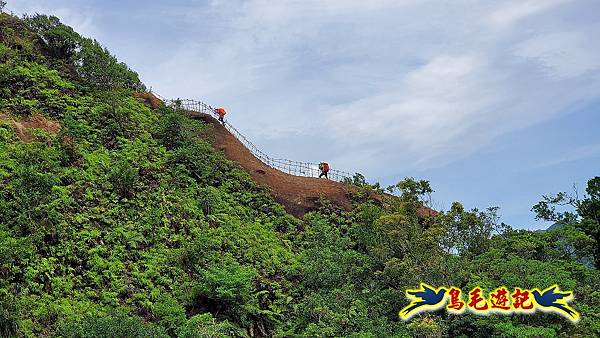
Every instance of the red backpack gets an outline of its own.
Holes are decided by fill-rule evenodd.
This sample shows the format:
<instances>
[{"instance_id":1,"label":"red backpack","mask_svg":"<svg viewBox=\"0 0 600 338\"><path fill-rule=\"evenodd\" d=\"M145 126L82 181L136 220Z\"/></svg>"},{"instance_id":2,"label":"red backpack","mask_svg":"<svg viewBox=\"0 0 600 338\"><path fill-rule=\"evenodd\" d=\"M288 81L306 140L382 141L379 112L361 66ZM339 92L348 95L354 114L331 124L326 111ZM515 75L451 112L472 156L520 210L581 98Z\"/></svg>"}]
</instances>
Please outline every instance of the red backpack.
<instances>
[{"instance_id":1,"label":"red backpack","mask_svg":"<svg viewBox=\"0 0 600 338\"><path fill-rule=\"evenodd\" d=\"M326 162L322 163L322 171L326 173L329 171L329 167L328 163L324 163Z\"/></svg>"}]
</instances>

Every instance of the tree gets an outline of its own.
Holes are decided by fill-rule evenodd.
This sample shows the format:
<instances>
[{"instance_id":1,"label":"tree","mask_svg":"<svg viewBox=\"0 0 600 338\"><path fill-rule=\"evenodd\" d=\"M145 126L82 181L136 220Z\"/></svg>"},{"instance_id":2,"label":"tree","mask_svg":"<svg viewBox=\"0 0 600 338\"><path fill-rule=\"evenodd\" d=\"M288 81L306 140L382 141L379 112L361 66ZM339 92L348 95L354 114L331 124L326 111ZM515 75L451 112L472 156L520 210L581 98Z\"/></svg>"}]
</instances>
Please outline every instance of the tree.
<instances>
[{"instance_id":1,"label":"tree","mask_svg":"<svg viewBox=\"0 0 600 338\"><path fill-rule=\"evenodd\" d=\"M576 226L596 241L596 248L594 254L596 268L600 269L600 175L588 181L586 191L588 196L579 202L577 210L582 219Z\"/></svg>"},{"instance_id":2,"label":"tree","mask_svg":"<svg viewBox=\"0 0 600 338\"><path fill-rule=\"evenodd\" d=\"M572 224L596 241L594 253L594 265L600 269L600 175L587 182L586 195L580 200L576 191L575 195L570 195L565 192L560 192L553 196L543 196L542 200L532 207L532 211L536 212L536 219L540 219L565 224ZM575 210L560 211L559 209L569 206Z\"/></svg>"},{"instance_id":3,"label":"tree","mask_svg":"<svg viewBox=\"0 0 600 338\"><path fill-rule=\"evenodd\" d=\"M140 81L137 74L129 68L123 63L118 62L115 56L111 55L109 51L96 41L85 39L81 45L81 49L78 53L76 63L80 75L87 83L95 88L103 90L113 90L119 88L127 88L139 91L145 90L145 86Z\"/></svg>"},{"instance_id":4,"label":"tree","mask_svg":"<svg viewBox=\"0 0 600 338\"><path fill-rule=\"evenodd\" d=\"M4 1L0 1L0 11L3 11L6 5L6 2Z\"/></svg>"},{"instance_id":5,"label":"tree","mask_svg":"<svg viewBox=\"0 0 600 338\"><path fill-rule=\"evenodd\" d=\"M588 197L580 201L578 205L577 204L579 214L585 219L587 219L598 224L600 223L600 176L592 179L588 181L586 190Z\"/></svg>"},{"instance_id":6,"label":"tree","mask_svg":"<svg viewBox=\"0 0 600 338\"><path fill-rule=\"evenodd\" d=\"M113 55L97 41L82 37L70 27L61 23L58 17L38 14L30 17L25 16L25 21L30 29L37 35L38 40L42 47L51 57L63 60L74 67L79 75L87 85L99 90L113 90L121 88L126 88L141 91L145 90L145 86L140 81L138 75L123 63L118 62L117 58Z\"/></svg>"},{"instance_id":7,"label":"tree","mask_svg":"<svg viewBox=\"0 0 600 338\"><path fill-rule=\"evenodd\" d=\"M466 255L464 254L476 256L487 251L490 244L490 239L494 232L500 234L506 229L506 225L498 223L497 207L490 207L482 212L476 209L470 211L466 211L461 203L455 202L447 213L442 213L436 218L444 230L444 234L441 239L441 244L445 251L451 254Z\"/></svg>"},{"instance_id":8,"label":"tree","mask_svg":"<svg viewBox=\"0 0 600 338\"><path fill-rule=\"evenodd\" d=\"M390 193L398 192L400 196L398 200L407 207L414 209L423 207L430 207L432 203L431 195L434 191L431 187L430 182L426 180L417 180L411 177L407 177L396 184L388 187L385 189Z\"/></svg>"},{"instance_id":9,"label":"tree","mask_svg":"<svg viewBox=\"0 0 600 338\"><path fill-rule=\"evenodd\" d=\"M62 24L58 18L54 16L40 15L36 15L31 17L26 17L26 21L30 29L36 33L44 49L53 57L69 61L74 57L81 45L82 37L70 27Z\"/></svg>"}]
</instances>

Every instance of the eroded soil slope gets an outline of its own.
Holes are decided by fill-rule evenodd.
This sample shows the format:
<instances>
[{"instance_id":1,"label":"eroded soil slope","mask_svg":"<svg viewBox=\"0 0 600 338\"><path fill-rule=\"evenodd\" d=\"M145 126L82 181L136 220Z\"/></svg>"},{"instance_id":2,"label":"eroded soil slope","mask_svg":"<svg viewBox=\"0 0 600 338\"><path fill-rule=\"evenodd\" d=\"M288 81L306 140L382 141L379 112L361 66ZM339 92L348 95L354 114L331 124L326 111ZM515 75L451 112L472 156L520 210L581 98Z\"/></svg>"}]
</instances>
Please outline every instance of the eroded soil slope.
<instances>
[{"instance_id":1,"label":"eroded soil slope","mask_svg":"<svg viewBox=\"0 0 600 338\"><path fill-rule=\"evenodd\" d=\"M224 151L225 156L230 160L237 162L241 167L248 171L255 181L262 185L269 187L276 200L284 206L288 212L298 217L302 217L306 212L315 208L315 203L321 196L346 209L351 209L351 203L348 197L348 190L344 184L325 179L293 176L272 168L259 161L248 149L214 118L208 115L198 113L191 116L194 118L199 119L212 126L205 134L207 140L216 148Z\"/></svg>"},{"instance_id":2,"label":"eroded soil slope","mask_svg":"<svg viewBox=\"0 0 600 338\"><path fill-rule=\"evenodd\" d=\"M31 116L20 118L13 118L6 114L0 113L0 120L11 125L14 129L16 135L21 141L28 142L35 140L34 130L39 129L51 135L57 135L60 131L60 124L56 121L51 120L39 114L35 114Z\"/></svg>"}]
</instances>

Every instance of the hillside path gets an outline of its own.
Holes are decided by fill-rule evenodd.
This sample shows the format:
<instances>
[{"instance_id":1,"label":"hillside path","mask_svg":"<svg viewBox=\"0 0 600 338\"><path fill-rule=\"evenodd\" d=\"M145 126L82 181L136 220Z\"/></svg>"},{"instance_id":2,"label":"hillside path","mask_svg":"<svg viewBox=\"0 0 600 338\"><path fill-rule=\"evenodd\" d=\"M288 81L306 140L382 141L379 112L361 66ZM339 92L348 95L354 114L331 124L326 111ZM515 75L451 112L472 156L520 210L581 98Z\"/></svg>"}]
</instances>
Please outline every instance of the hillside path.
<instances>
[{"instance_id":1,"label":"hillside path","mask_svg":"<svg viewBox=\"0 0 600 338\"><path fill-rule=\"evenodd\" d=\"M226 158L237 163L250 174L256 182L269 188L277 202L281 203L290 214L301 217L307 212L314 209L318 200L322 197L347 210L351 209L351 204L348 194L348 188L345 184L326 179L290 175L268 166L259 160L235 137L216 119L209 115L201 113L190 113L192 118L201 120L208 125L212 126L205 134L206 140L217 149L222 150Z\"/></svg>"}]
</instances>

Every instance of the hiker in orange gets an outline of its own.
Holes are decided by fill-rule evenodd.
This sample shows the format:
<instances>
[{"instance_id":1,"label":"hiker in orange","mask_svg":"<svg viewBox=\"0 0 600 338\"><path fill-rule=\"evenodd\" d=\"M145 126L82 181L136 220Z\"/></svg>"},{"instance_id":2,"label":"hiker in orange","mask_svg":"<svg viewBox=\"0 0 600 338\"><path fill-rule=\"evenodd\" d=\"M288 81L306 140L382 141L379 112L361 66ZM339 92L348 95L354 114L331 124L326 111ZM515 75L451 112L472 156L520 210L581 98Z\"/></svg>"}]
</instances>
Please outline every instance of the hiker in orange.
<instances>
[{"instance_id":1,"label":"hiker in orange","mask_svg":"<svg viewBox=\"0 0 600 338\"><path fill-rule=\"evenodd\" d=\"M319 169L321 172L319 176L319 178L323 177L323 176L328 179L329 166L328 163L324 162L321 162L319 165Z\"/></svg>"},{"instance_id":2,"label":"hiker in orange","mask_svg":"<svg viewBox=\"0 0 600 338\"><path fill-rule=\"evenodd\" d=\"M223 124L225 123L224 121L224 117L226 114L226 110L224 108L220 107L218 108L216 108L215 111L219 116L218 120Z\"/></svg>"}]
</instances>

